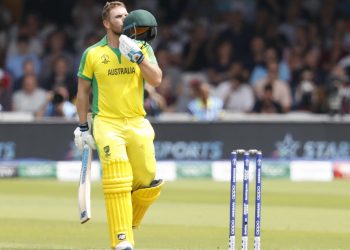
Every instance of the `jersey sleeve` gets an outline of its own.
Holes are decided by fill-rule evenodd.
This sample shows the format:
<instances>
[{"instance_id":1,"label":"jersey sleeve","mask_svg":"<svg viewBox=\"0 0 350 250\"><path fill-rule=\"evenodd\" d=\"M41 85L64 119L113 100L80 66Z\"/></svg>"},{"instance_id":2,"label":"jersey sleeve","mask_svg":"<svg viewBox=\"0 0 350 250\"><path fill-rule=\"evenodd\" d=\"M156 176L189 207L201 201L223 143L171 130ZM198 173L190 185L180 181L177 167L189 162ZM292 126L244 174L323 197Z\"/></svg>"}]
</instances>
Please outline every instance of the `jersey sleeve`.
<instances>
[{"instance_id":1,"label":"jersey sleeve","mask_svg":"<svg viewBox=\"0 0 350 250\"><path fill-rule=\"evenodd\" d=\"M147 43L146 43L143 49L142 50L142 51L145 56L149 61L152 64L157 64L157 62L156 58L154 54L153 48Z\"/></svg>"},{"instance_id":2,"label":"jersey sleeve","mask_svg":"<svg viewBox=\"0 0 350 250\"><path fill-rule=\"evenodd\" d=\"M81 59L77 76L86 80L91 81L93 77L93 73L92 60L91 51L89 48L84 51L84 52Z\"/></svg>"}]
</instances>

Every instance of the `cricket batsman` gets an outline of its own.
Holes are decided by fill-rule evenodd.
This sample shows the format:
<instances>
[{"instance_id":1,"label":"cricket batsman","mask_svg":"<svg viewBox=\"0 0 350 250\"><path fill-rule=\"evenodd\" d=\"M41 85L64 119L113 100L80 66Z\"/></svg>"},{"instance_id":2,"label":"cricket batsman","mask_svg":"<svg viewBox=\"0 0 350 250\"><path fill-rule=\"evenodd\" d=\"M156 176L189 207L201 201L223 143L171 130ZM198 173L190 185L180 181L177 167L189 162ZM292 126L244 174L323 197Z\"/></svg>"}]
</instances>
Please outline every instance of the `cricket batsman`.
<instances>
[{"instance_id":1,"label":"cricket batsman","mask_svg":"<svg viewBox=\"0 0 350 250\"><path fill-rule=\"evenodd\" d=\"M148 42L157 36L157 22L153 15L145 10L136 10L128 13L124 3L119 1L106 2L102 12L102 20L107 34L99 42L86 49L82 56L78 73L77 107L79 119L79 125L75 132L75 144L81 151L86 143L97 150L103 171L102 180L110 238L111 248L117 250L132 250L134 245L133 229L139 228L145 213L151 204L158 198L163 184L163 180L155 180L156 165L154 143L154 131L150 123L145 117L146 113L143 106L144 86L145 82L153 86L161 85L162 72L157 63L153 50ZM92 98L93 136L90 132L86 117L90 107L89 97L92 92Z\"/></svg>"}]
</instances>

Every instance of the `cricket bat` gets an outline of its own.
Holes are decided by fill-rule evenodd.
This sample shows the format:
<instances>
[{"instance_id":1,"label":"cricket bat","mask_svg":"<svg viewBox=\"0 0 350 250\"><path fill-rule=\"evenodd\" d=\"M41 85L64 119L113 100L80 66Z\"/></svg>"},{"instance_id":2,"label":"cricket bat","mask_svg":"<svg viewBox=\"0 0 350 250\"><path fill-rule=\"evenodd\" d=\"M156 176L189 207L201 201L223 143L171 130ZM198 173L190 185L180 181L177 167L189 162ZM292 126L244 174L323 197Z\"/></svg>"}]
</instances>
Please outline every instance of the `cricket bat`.
<instances>
[{"instance_id":1,"label":"cricket bat","mask_svg":"<svg viewBox=\"0 0 350 250\"><path fill-rule=\"evenodd\" d=\"M80 221L82 224L88 221L91 217L91 200L90 196L91 184L91 168L92 154L92 150L90 146L86 144L84 147L82 157L82 164L81 168L79 184L78 193L78 204L80 217Z\"/></svg>"}]
</instances>

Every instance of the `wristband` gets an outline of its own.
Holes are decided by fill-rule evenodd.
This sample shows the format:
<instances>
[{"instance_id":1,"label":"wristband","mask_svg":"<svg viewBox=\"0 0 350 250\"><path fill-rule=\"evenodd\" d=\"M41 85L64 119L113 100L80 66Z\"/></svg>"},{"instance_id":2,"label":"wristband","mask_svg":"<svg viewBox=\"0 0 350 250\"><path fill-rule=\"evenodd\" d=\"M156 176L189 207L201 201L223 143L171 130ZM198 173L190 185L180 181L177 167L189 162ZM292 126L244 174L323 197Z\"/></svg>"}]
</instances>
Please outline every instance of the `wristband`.
<instances>
[{"instance_id":1,"label":"wristband","mask_svg":"<svg viewBox=\"0 0 350 250\"><path fill-rule=\"evenodd\" d=\"M142 63L143 59L144 61L144 56L142 53L141 55L136 62L138 64Z\"/></svg>"},{"instance_id":2,"label":"wristband","mask_svg":"<svg viewBox=\"0 0 350 250\"><path fill-rule=\"evenodd\" d=\"M81 132L84 132L89 130L89 127L87 122L82 124L79 123L78 126L79 127Z\"/></svg>"}]
</instances>

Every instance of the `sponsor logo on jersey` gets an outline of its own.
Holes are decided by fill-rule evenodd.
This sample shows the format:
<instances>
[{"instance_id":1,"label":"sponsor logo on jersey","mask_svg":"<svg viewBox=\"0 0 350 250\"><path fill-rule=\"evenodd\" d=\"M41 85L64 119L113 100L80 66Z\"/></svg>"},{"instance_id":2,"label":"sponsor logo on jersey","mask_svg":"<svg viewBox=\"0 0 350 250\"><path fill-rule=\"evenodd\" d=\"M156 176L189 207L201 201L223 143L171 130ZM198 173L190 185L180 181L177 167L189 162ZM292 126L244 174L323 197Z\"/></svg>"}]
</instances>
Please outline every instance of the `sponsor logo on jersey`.
<instances>
[{"instance_id":1,"label":"sponsor logo on jersey","mask_svg":"<svg viewBox=\"0 0 350 250\"><path fill-rule=\"evenodd\" d=\"M103 148L104 150L105 156L108 157L112 154L110 152L110 148L108 145Z\"/></svg>"}]
</instances>

